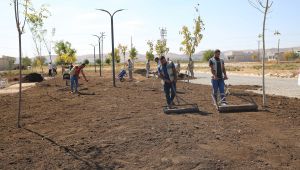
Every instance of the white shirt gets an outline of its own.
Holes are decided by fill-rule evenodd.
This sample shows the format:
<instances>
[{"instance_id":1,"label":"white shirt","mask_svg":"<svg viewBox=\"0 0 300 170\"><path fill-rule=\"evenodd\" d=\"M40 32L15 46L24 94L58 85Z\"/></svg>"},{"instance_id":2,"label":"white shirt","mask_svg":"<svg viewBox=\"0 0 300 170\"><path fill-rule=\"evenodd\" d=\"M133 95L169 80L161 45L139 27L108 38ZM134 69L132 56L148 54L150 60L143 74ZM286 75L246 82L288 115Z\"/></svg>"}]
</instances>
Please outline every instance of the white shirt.
<instances>
[{"instance_id":1,"label":"white shirt","mask_svg":"<svg viewBox=\"0 0 300 170\"><path fill-rule=\"evenodd\" d=\"M51 70L53 69L53 65L52 64L48 64L48 69Z\"/></svg>"}]
</instances>

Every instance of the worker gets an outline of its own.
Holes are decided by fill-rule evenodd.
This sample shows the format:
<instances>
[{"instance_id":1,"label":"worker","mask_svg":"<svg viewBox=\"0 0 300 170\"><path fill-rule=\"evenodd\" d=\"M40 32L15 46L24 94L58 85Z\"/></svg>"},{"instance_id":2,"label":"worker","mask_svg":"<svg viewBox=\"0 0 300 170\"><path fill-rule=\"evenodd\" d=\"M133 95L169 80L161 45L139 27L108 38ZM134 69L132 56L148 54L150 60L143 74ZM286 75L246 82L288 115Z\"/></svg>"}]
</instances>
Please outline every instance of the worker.
<instances>
[{"instance_id":1,"label":"worker","mask_svg":"<svg viewBox=\"0 0 300 170\"><path fill-rule=\"evenodd\" d=\"M57 74L57 67L55 63L53 63L52 66L52 76L58 75Z\"/></svg>"},{"instance_id":2,"label":"worker","mask_svg":"<svg viewBox=\"0 0 300 170\"><path fill-rule=\"evenodd\" d=\"M129 80L132 81L133 79L133 66L134 68L133 63L129 58L128 61L128 65L127 63L129 75Z\"/></svg>"},{"instance_id":3,"label":"worker","mask_svg":"<svg viewBox=\"0 0 300 170\"><path fill-rule=\"evenodd\" d=\"M150 60L147 60L146 67L146 77L149 78L150 68Z\"/></svg>"},{"instance_id":4,"label":"worker","mask_svg":"<svg viewBox=\"0 0 300 170\"><path fill-rule=\"evenodd\" d=\"M78 93L78 81L80 73L81 73L87 83L88 81L83 71L84 67L85 67L85 63L81 64L80 66L76 66L72 68L70 72L71 86L71 93Z\"/></svg>"},{"instance_id":5,"label":"worker","mask_svg":"<svg viewBox=\"0 0 300 170\"><path fill-rule=\"evenodd\" d=\"M48 76L50 76L51 77L53 73L53 66L51 62L48 64Z\"/></svg>"},{"instance_id":6,"label":"worker","mask_svg":"<svg viewBox=\"0 0 300 170\"><path fill-rule=\"evenodd\" d=\"M227 80L228 78L226 72L225 66L224 64L224 60L220 58L220 51L219 49L215 50L214 55L209 61L209 66L211 69L212 76L211 78L213 95L216 102L217 100L218 91L220 92L221 102L222 105L226 105L226 100L224 91L225 85L224 80Z\"/></svg>"},{"instance_id":7,"label":"worker","mask_svg":"<svg viewBox=\"0 0 300 170\"><path fill-rule=\"evenodd\" d=\"M174 63L171 61L167 62L167 61L164 56L161 56L160 58L160 62L161 64L159 68L159 73L160 71L159 77L163 80L164 86L164 92L166 97L168 108L173 108L174 103L173 101L175 97L176 93L177 71L176 73L176 71Z\"/></svg>"},{"instance_id":8,"label":"worker","mask_svg":"<svg viewBox=\"0 0 300 170\"><path fill-rule=\"evenodd\" d=\"M180 66L180 62L181 61L177 60L176 71L177 71L177 75L181 74L180 73L181 65Z\"/></svg>"}]
</instances>

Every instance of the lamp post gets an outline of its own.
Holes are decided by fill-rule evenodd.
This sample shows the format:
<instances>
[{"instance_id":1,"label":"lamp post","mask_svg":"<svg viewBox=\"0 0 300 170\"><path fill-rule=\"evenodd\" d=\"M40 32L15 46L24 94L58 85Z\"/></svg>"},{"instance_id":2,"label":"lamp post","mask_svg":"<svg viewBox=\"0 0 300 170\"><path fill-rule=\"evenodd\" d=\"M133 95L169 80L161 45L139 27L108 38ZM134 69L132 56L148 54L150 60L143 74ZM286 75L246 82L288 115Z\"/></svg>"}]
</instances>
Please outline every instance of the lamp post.
<instances>
[{"instance_id":1,"label":"lamp post","mask_svg":"<svg viewBox=\"0 0 300 170\"><path fill-rule=\"evenodd\" d=\"M95 54L95 49L96 45L90 44L93 48L94 52L94 62L95 74L96 72L96 60L95 57L96 59Z\"/></svg>"},{"instance_id":2,"label":"lamp post","mask_svg":"<svg viewBox=\"0 0 300 170\"><path fill-rule=\"evenodd\" d=\"M276 36L278 36L278 42L277 55L277 65L279 62L280 56L279 52L280 40L279 36L282 34L277 30L274 32L275 37Z\"/></svg>"},{"instance_id":3,"label":"lamp post","mask_svg":"<svg viewBox=\"0 0 300 170\"><path fill-rule=\"evenodd\" d=\"M106 36L104 32L102 32L100 33L101 37L100 35L101 41L101 53L102 65L102 69L104 69L104 64L103 53L104 49L103 51L103 44L104 46L103 41L104 37Z\"/></svg>"},{"instance_id":4,"label":"lamp post","mask_svg":"<svg viewBox=\"0 0 300 170\"><path fill-rule=\"evenodd\" d=\"M111 32L112 48L112 59L113 75L113 86L116 87L115 80L115 61L114 46L114 33L113 22L113 18L116 13L125 10L123 9L116 10L112 15L109 11L102 9L95 9L98 10L105 12L110 15L111 21Z\"/></svg>"},{"instance_id":5,"label":"lamp post","mask_svg":"<svg viewBox=\"0 0 300 170\"><path fill-rule=\"evenodd\" d=\"M52 32L51 35L52 35L51 39L49 43L51 44L49 44L50 46L49 51L50 61L52 64L52 58L51 53L52 49L51 45L52 41L52 38L55 36L56 28L52 28ZM53 71L52 70L52 72L53 72Z\"/></svg>"},{"instance_id":6,"label":"lamp post","mask_svg":"<svg viewBox=\"0 0 300 170\"><path fill-rule=\"evenodd\" d=\"M259 34L258 37L258 60L260 57L260 43L262 38L262 34ZM262 58L261 59L262 61Z\"/></svg>"},{"instance_id":7,"label":"lamp post","mask_svg":"<svg viewBox=\"0 0 300 170\"><path fill-rule=\"evenodd\" d=\"M99 70L100 69L99 73L100 71L100 77L102 77L102 74L101 69L102 71L101 66L101 62L102 64L101 57L101 49L100 51L101 46L100 45L101 37L97 35L92 35L98 38L99 54L99 58L100 62L99 64L100 66Z\"/></svg>"}]
</instances>

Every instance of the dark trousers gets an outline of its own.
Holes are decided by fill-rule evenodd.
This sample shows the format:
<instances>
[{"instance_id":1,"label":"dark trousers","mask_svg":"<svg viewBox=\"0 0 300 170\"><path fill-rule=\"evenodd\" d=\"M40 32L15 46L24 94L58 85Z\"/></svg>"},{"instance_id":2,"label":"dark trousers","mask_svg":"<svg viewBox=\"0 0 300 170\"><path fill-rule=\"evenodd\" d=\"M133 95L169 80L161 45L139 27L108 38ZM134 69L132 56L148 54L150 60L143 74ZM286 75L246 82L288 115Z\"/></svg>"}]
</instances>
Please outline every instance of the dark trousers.
<instances>
[{"instance_id":1,"label":"dark trousers","mask_svg":"<svg viewBox=\"0 0 300 170\"><path fill-rule=\"evenodd\" d=\"M166 97L167 103L168 105L172 104L173 101L176 95L176 83L165 83L164 86L164 90Z\"/></svg>"}]
</instances>

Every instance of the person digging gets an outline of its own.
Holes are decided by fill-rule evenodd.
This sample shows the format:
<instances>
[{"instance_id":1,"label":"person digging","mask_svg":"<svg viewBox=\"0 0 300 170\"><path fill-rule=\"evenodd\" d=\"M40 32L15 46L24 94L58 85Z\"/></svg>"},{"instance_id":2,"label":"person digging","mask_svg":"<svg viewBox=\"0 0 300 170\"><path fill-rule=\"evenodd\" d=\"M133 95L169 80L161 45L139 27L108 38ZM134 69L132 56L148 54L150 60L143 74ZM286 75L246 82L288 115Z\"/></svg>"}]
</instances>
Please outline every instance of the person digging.
<instances>
[{"instance_id":1,"label":"person digging","mask_svg":"<svg viewBox=\"0 0 300 170\"><path fill-rule=\"evenodd\" d=\"M84 78L87 83L88 81L83 71L83 70L85 66L84 62L83 64L79 65L81 66L76 66L72 68L70 72L71 88L71 93L78 93L78 80L80 77L79 78L80 72Z\"/></svg>"},{"instance_id":2,"label":"person digging","mask_svg":"<svg viewBox=\"0 0 300 170\"><path fill-rule=\"evenodd\" d=\"M174 63L171 61L166 61L165 57L161 55L160 60L161 64L159 68L158 67L159 74L160 72L159 77L163 80L164 84L164 92L166 97L168 108L172 109L174 104L174 102L173 101L176 95L176 90L177 74Z\"/></svg>"}]
</instances>

